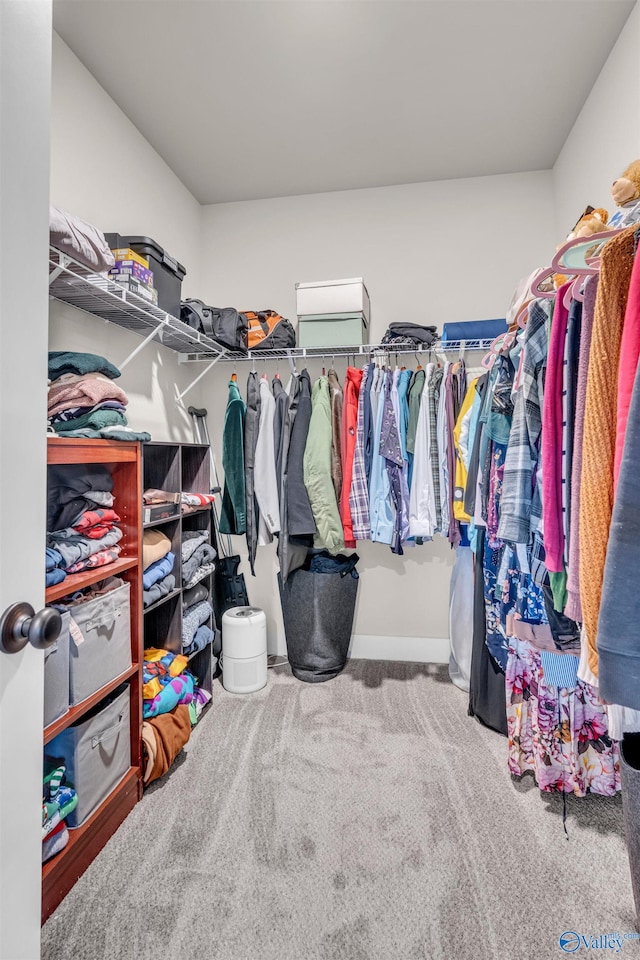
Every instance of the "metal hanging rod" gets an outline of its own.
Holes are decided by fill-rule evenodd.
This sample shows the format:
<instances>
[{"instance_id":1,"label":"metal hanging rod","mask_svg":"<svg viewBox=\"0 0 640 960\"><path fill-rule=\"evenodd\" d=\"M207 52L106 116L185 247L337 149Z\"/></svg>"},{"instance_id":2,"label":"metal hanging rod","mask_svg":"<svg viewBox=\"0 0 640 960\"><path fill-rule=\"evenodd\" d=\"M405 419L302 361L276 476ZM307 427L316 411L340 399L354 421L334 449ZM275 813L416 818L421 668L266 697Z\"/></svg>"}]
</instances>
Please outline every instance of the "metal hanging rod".
<instances>
[{"instance_id":1,"label":"metal hanging rod","mask_svg":"<svg viewBox=\"0 0 640 960\"><path fill-rule=\"evenodd\" d=\"M305 359L315 358L322 359L334 359L338 357L375 357L375 355L426 355L438 353L459 353L466 350L473 351L487 351L494 338L479 339L435 341L431 346L413 346L389 344L365 344L346 346L316 347L298 347L287 349L274 349L249 351L245 354L230 351L219 357L219 362L250 362L257 363L272 360ZM213 359L203 353L196 354L185 353L180 358L181 363Z\"/></svg>"}]
</instances>

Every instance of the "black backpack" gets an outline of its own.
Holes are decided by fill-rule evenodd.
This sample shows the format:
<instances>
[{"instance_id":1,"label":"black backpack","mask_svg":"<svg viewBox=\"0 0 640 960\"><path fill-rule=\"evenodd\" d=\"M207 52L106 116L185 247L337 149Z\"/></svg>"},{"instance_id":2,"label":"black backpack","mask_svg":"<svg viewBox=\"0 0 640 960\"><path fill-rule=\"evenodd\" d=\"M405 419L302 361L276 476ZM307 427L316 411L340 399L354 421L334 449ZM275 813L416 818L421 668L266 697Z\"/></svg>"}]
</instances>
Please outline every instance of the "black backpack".
<instances>
[{"instance_id":1,"label":"black backpack","mask_svg":"<svg viewBox=\"0 0 640 960\"><path fill-rule=\"evenodd\" d=\"M234 308L217 308L209 306L199 299L188 299L181 302L180 319L192 328L200 331L228 349L245 353L247 352L247 319Z\"/></svg>"}]
</instances>

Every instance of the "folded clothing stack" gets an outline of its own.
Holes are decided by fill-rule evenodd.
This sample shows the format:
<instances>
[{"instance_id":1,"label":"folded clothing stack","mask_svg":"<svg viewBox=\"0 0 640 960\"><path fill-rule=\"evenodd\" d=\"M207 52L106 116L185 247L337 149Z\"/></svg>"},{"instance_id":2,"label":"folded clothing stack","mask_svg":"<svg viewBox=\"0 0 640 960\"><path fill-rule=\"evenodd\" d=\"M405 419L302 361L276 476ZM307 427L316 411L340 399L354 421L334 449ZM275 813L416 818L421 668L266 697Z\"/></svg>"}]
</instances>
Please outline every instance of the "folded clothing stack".
<instances>
[{"instance_id":1,"label":"folded clothing stack","mask_svg":"<svg viewBox=\"0 0 640 960\"><path fill-rule=\"evenodd\" d=\"M50 426L59 436L124 440L150 440L150 434L134 432L128 425L125 411L128 401L127 394L113 381L120 376L120 371L105 358L94 354L65 351L49 352L49 374L48 414Z\"/></svg>"},{"instance_id":2,"label":"folded clothing stack","mask_svg":"<svg viewBox=\"0 0 640 960\"><path fill-rule=\"evenodd\" d=\"M194 699L196 680L186 669L188 658L163 649L150 648L144 651L143 676L143 718L147 719L167 713L180 704L190 704Z\"/></svg>"},{"instance_id":3,"label":"folded clothing stack","mask_svg":"<svg viewBox=\"0 0 640 960\"><path fill-rule=\"evenodd\" d=\"M205 648L208 644L213 642L214 633L207 622L213 617L213 611L209 598L209 592L204 583L201 582L189 590L185 591L183 598L182 636L183 652L188 655L195 653Z\"/></svg>"},{"instance_id":4,"label":"folded clothing stack","mask_svg":"<svg viewBox=\"0 0 640 960\"><path fill-rule=\"evenodd\" d=\"M74 789L65 782L66 774L66 766L53 759L45 757L45 774L43 780L42 826L42 862L44 863L64 848L69 840L69 834L65 822L66 817L74 810L78 802L78 796Z\"/></svg>"},{"instance_id":5,"label":"folded clothing stack","mask_svg":"<svg viewBox=\"0 0 640 960\"><path fill-rule=\"evenodd\" d=\"M183 532L182 543L182 580L184 589L189 589L214 572L215 566L213 562L216 556L216 552L208 542L208 533L201 531L189 531Z\"/></svg>"},{"instance_id":6,"label":"folded clothing stack","mask_svg":"<svg viewBox=\"0 0 640 960\"><path fill-rule=\"evenodd\" d=\"M171 592L176 588L176 579L173 571L175 560L175 555L171 550L171 541L163 532L156 528L145 530L143 537L143 604L146 608Z\"/></svg>"},{"instance_id":7,"label":"folded clothing stack","mask_svg":"<svg viewBox=\"0 0 640 960\"><path fill-rule=\"evenodd\" d=\"M168 519L179 514L180 493L167 491L151 488L144 490L143 497L143 518L145 523L163 519Z\"/></svg>"},{"instance_id":8,"label":"folded clothing stack","mask_svg":"<svg viewBox=\"0 0 640 960\"><path fill-rule=\"evenodd\" d=\"M438 339L437 326L426 326L408 322L404 323L400 322L390 324L381 342L382 344L389 345L415 347L429 347Z\"/></svg>"},{"instance_id":9,"label":"folded clothing stack","mask_svg":"<svg viewBox=\"0 0 640 960\"><path fill-rule=\"evenodd\" d=\"M203 649L215 639L215 632L205 621L213 616L209 592L203 581L200 582L183 592L183 650L189 656ZM203 617L206 609L207 616Z\"/></svg>"},{"instance_id":10,"label":"folded clothing stack","mask_svg":"<svg viewBox=\"0 0 640 960\"><path fill-rule=\"evenodd\" d=\"M211 505L214 501L216 497L212 494L207 494L183 492L180 496L181 497L182 511L183 515L199 511L203 506Z\"/></svg>"},{"instance_id":11,"label":"folded clothing stack","mask_svg":"<svg viewBox=\"0 0 640 960\"><path fill-rule=\"evenodd\" d=\"M120 541L124 533L117 525L121 518L114 512L113 479L107 468L101 465L79 465L52 466L49 470L46 569L47 587L64 579L59 573L73 574L113 563L121 553Z\"/></svg>"}]
</instances>

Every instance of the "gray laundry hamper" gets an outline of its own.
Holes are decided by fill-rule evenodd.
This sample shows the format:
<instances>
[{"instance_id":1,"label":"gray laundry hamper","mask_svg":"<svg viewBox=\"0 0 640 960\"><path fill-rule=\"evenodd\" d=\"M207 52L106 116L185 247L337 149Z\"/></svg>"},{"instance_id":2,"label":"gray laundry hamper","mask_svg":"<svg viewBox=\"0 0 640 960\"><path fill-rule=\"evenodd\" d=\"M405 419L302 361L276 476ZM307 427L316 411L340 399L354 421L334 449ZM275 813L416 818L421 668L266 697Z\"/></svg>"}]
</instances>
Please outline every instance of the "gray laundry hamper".
<instances>
[{"instance_id":1,"label":"gray laundry hamper","mask_svg":"<svg viewBox=\"0 0 640 960\"><path fill-rule=\"evenodd\" d=\"M342 671L346 664L354 617L358 585L358 574L355 568L358 558L357 553L348 557L341 555L334 557L324 551L319 553L310 553L305 566L292 572L284 584L280 574L278 578L289 662L294 676L301 681L315 683L332 679Z\"/></svg>"}]
</instances>

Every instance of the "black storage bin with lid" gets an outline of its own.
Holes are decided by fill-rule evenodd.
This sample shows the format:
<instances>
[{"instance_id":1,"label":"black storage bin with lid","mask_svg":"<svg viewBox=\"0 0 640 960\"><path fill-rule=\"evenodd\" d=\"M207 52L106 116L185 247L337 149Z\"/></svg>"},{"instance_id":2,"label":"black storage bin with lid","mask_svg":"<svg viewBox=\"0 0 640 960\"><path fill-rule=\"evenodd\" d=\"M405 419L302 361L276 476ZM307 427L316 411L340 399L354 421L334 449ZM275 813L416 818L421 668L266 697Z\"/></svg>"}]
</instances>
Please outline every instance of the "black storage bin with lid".
<instances>
[{"instance_id":1,"label":"black storage bin with lid","mask_svg":"<svg viewBox=\"0 0 640 960\"><path fill-rule=\"evenodd\" d=\"M165 249L152 239L144 236L135 236L121 235L117 233L106 233L105 238L111 250L129 248L147 259L154 276L154 287L158 293L158 307L176 318L180 318L181 284L186 274L186 268L167 253Z\"/></svg>"}]
</instances>

